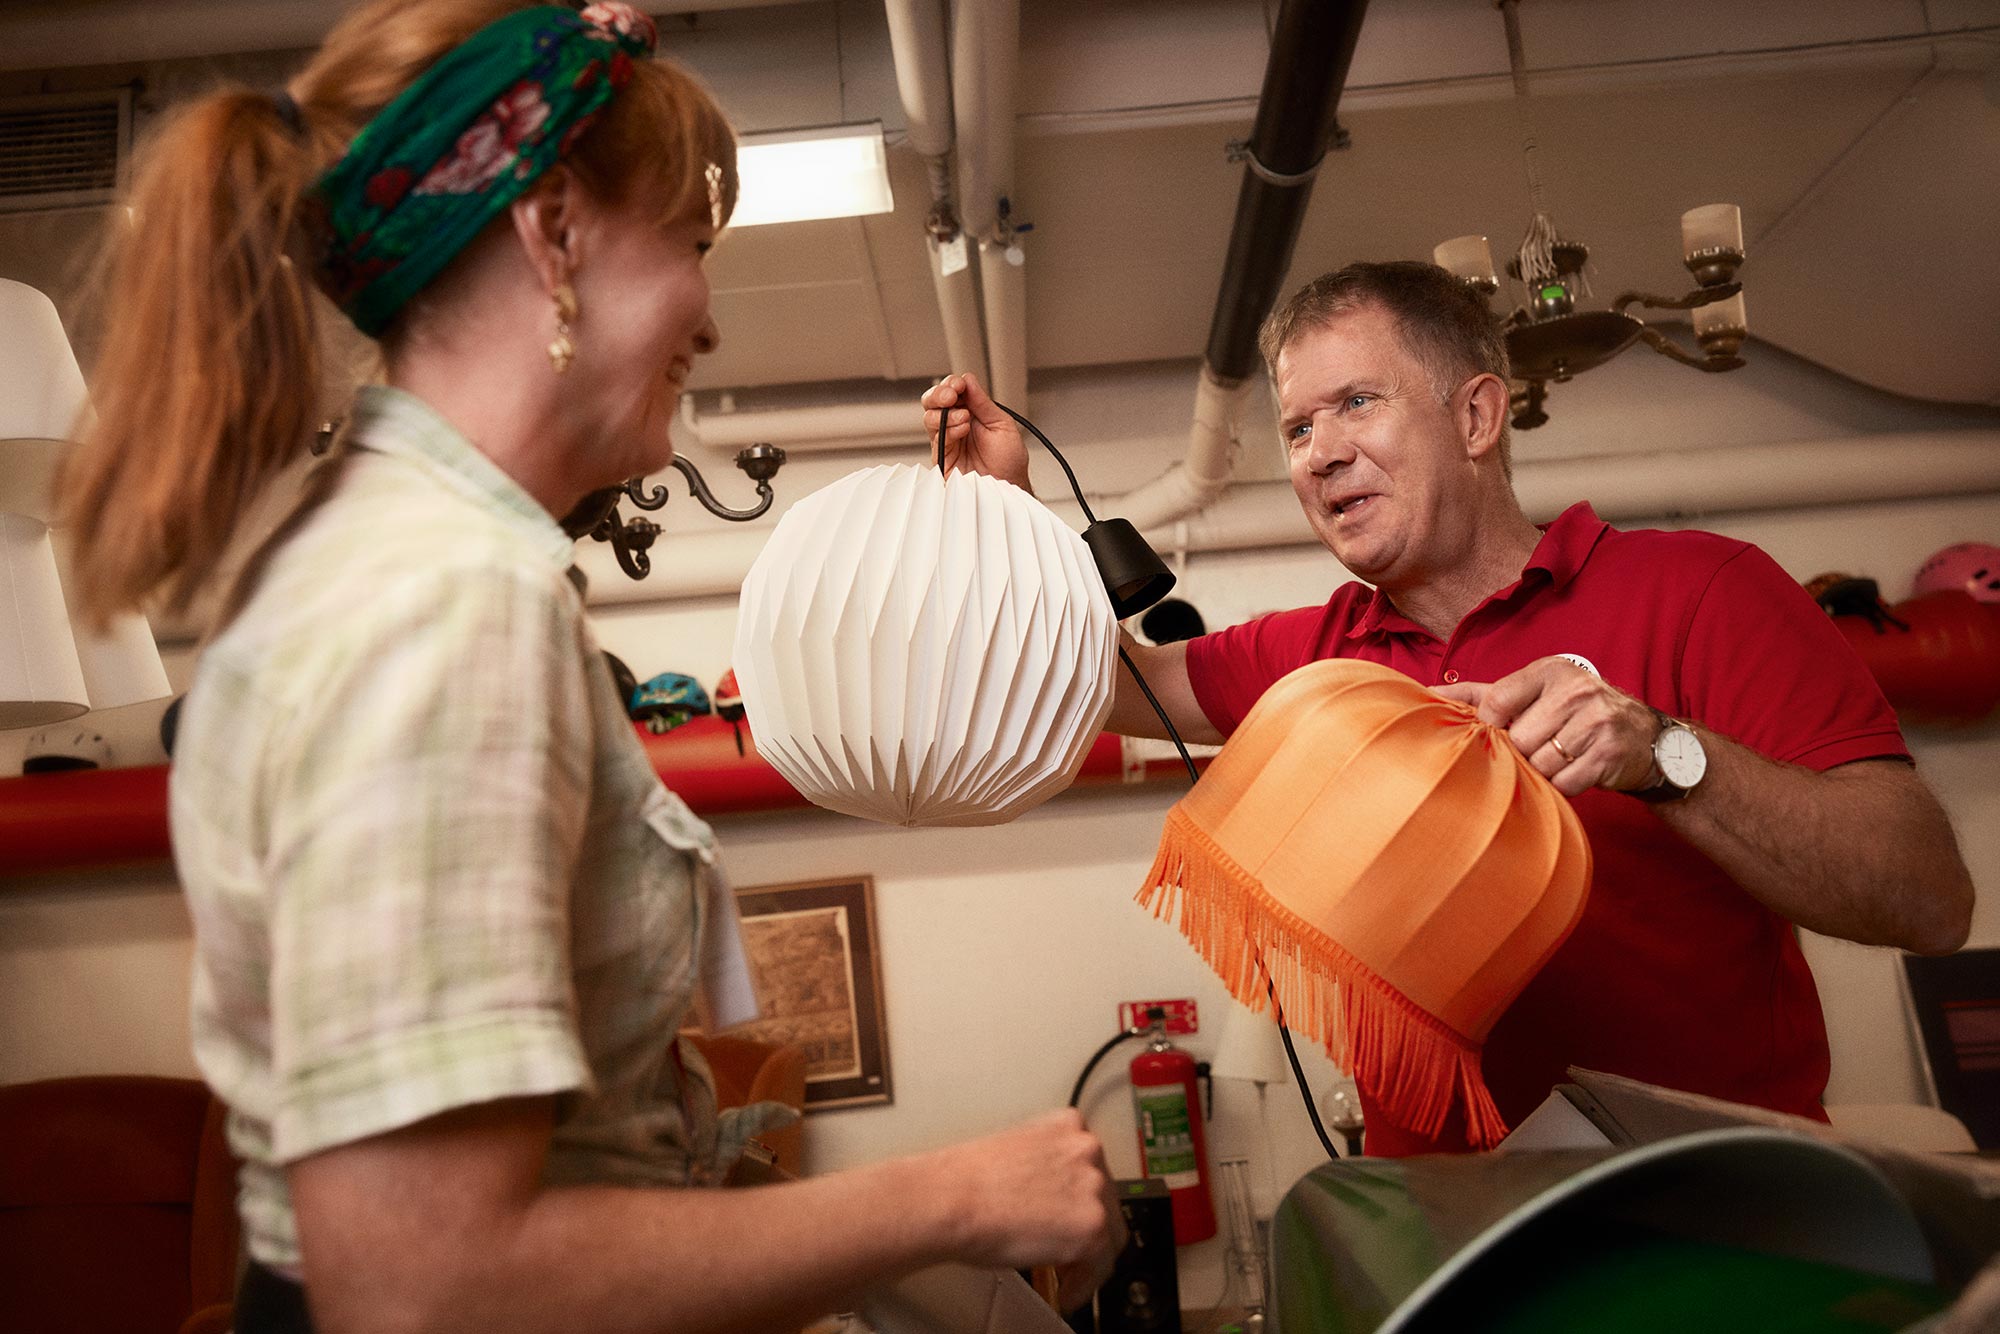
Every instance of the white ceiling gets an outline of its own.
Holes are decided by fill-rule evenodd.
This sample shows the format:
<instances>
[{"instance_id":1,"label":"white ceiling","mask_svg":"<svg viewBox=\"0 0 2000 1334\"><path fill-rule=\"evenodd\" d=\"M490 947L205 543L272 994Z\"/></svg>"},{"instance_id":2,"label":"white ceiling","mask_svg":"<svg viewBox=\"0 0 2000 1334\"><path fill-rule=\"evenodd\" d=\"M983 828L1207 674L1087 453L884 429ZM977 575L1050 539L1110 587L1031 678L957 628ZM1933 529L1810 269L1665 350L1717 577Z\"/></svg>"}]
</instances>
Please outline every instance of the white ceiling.
<instances>
[{"instance_id":1,"label":"white ceiling","mask_svg":"<svg viewBox=\"0 0 2000 1334\"><path fill-rule=\"evenodd\" d=\"M1678 295L1689 283L1678 261L1678 213L1720 199L1742 204L1749 257L1742 273L1756 336L1880 389L1945 402L2000 404L2000 265L1991 236L2000 211L2000 0L1522 0L1521 17L1535 96L1527 103L1551 210L1562 231L1591 245L1599 304L1632 287ZM1036 224L1026 239L1031 369L1195 358L1205 342L1241 172L1224 148L1247 133L1263 71L1270 0L1023 0L1015 214ZM921 162L904 146L884 19L876 0L821 0L780 6L657 4L665 46L700 71L744 130L881 118L891 129L896 212L875 218L748 229L729 236L712 261L723 347L700 368L697 387L767 396L786 386L912 379L948 369L921 228L929 204ZM1425 257L1439 239L1483 230L1506 252L1531 213L1522 165L1523 106L1512 97L1501 18L1490 0L1373 0L1340 113L1354 143L1322 168L1292 270L1296 280L1355 258ZM0 68L61 72L0 74L0 91L88 82L88 67L309 43L341 6L314 0L13 0L0 6ZM74 228L32 215L0 221L0 271L35 282Z\"/></svg>"}]
</instances>

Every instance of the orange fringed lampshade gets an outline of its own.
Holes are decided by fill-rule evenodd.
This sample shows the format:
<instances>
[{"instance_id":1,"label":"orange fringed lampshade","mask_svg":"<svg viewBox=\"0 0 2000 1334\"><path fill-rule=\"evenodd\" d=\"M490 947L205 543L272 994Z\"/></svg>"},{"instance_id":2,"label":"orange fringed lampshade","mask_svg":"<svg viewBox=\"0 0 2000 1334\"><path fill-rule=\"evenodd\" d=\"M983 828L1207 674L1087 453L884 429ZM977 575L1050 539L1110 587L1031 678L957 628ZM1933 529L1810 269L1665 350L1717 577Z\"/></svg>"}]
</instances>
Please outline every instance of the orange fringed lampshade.
<instances>
[{"instance_id":1,"label":"orange fringed lampshade","mask_svg":"<svg viewBox=\"0 0 2000 1334\"><path fill-rule=\"evenodd\" d=\"M1506 1129L1479 1073L1480 1046L1497 1019L1567 936L1582 912L1591 875L1590 849L1576 812L1498 730L1385 666L1331 659L1295 670L1266 691L1194 788L1169 813L1159 853L1138 899L1164 918L1178 909L1179 927L1242 1003L1261 1010L1270 976L1288 1025L1320 1042L1366 1093L1378 1115L1418 1134L1435 1135L1458 1106L1476 1147L1496 1143Z\"/></svg>"}]
</instances>

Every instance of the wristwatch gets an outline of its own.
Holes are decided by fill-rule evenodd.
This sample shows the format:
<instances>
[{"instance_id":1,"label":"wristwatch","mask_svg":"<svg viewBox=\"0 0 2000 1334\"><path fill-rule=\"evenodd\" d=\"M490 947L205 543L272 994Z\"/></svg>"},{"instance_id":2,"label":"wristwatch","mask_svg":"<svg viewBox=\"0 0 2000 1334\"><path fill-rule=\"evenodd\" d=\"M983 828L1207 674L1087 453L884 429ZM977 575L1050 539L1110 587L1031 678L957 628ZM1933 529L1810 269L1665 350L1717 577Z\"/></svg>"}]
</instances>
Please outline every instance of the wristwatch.
<instances>
[{"instance_id":1,"label":"wristwatch","mask_svg":"<svg viewBox=\"0 0 2000 1334\"><path fill-rule=\"evenodd\" d=\"M1655 780L1645 787L1633 791L1631 795L1647 803L1661 803L1684 799L1706 774L1707 758L1700 739L1688 723L1673 718L1654 710L1659 727L1652 745Z\"/></svg>"}]
</instances>

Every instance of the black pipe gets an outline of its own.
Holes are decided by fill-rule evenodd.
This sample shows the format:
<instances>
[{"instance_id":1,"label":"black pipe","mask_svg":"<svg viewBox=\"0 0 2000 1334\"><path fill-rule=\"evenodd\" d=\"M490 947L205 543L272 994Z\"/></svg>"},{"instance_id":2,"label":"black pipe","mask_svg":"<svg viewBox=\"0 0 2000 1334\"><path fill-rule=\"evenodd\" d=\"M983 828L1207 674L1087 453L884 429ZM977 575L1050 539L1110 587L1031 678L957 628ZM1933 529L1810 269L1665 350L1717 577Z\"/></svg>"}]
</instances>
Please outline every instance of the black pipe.
<instances>
[{"instance_id":1,"label":"black pipe","mask_svg":"<svg viewBox=\"0 0 2000 1334\"><path fill-rule=\"evenodd\" d=\"M1336 122L1337 103L1352 61L1366 9L1366 0L1282 0L1276 23L1217 301L1205 356L1210 371L1226 384L1244 381L1257 367L1256 332L1275 304L1290 264L1317 168L1330 143L1343 136Z\"/></svg>"}]
</instances>

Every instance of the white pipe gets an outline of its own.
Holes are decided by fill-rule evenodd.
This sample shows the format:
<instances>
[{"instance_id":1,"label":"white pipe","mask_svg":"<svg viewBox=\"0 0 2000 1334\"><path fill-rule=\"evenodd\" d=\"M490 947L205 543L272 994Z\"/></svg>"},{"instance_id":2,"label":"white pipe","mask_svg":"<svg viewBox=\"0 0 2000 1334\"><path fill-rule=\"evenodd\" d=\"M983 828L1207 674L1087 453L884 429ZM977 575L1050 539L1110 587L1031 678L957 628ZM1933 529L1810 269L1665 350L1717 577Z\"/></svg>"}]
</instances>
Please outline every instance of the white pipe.
<instances>
[{"instance_id":1,"label":"white pipe","mask_svg":"<svg viewBox=\"0 0 2000 1334\"><path fill-rule=\"evenodd\" d=\"M975 371L990 385L985 335L981 326L970 244L956 225L957 208L952 197L949 160L954 134L944 0L885 0L898 92L908 121L910 146L925 160L932 196L934 224L927 243L929 266L943 326L949 369Z\"/></svg>"},{"instance_id":2,"label":"white pipe","mask_svg":"<svg viewBox=\"0 0 2000 1334\"><path fill-rule=\"evenodd\" d=\"M996 398L1019 411L1027 411L1026 279L1024 266L1009 261L1006 251L1017 245L999 214L999 200L1014 192L1016 96L1020 35L1019 0L952 0L953 84L962 217L966 234L977 241L990 388Z\"/></svg>"},{"instance_id":3,"label":"white pipe","mask_svg":"<svg viewBox=\"0 0 2000 1334\"><path fill-rule=\"evenodd\" d=\"M300 49L316 45L352 5L352 0L198 0L170 5L154 0L103 0L83 6L70 0L18 0L0 7L0 68L34 70ZM773 7L793 0L653 0L639 7L653 14Z\"/></svg>"},{"instance_id":4,"label":"white pipe","mask_svg":"<svg viewBox=\"0 0 2000 1334\"><path fill-rule=\"evenodd\" d=\"M705 448L733 450L756 443L771 443L790 450L807 451L857 449L922 445L926 440L920 407L914 395L892 400L828 405L821 407L740 410L731 412L706 412L693 416L692 425L701 443Z\"/></svg>"},{"instance_id":5,"label":"white pipe","mask_svg":"<svg viewBox=\"0 0 2000 1334\"><path fill-rule=\"evenodd\" d=\"M1589 500L1601 518L1618 522L2000 493L2000 429L1866 436L1831 440L1517 462L1515 488L1530 519L1547 521L1578 500ZM639 583L618 572L608 547L592 542L579 546L580 563L589 575L591 605L736 595L770 531L768 526L660 538L651 551L654 573ZM1194 552L1316 545L1289 483L1268 482L1235 487L1203 513L1147 531L1156 545ZM1080 529L1082 516L1072 500L1049 505L1063 520ZM1093 506L1105 518L1122 514L1117 501Z\"/></svg>"},{"instance_id":6,"label":"white pipe","mask_svg":"<svg viewBox=\"0 0 2000 1334\"><path fill-rule=\"evenodd\" d=\"M1012 190L1014 167L1015 82L1019 49L1019 0L952 0L952 81L962 217L968 234L984 241L997 229L997 200Z\"/></svg>"},{"instance_id":7,"label":"white pipe","mask_svg":"<svg viewBox=\"0 0 2000 1334\"><path fill-rule=\"evenodd\" d=\"M1205 510L1225 493L1232 477L1241 442L1236 418L1243 404L1248 401L1256 382L1248 380L1231 386L1221 381L1205 363L1200 370L1187 453L1183 461L1120 500L1119 514L1144 530L1160 527Z\"/></svg>"},{"instance_id":8,"label":"white pipe","mask_svg":"<svg viewBox=\"0 0 2000 1334\"><path fill-rule=\"evenodd\" d=\"M994 398L1020 412L1027 413L1027 298L1025 264L1009 257L1007 251L1014 247L996 240L983 240L980 245L980 283L983 297L991 378L988 386Z\"/></svg>"},{"instance_id":9,"label":"white pipe","mask_svg":"<svg viewBox=\"0 0 2000 1334\"><path fill-rule=\"evenodd\" d=\"M886 0L885 7L897 87L907 121L910 147L928 160L942 158L951 151L953 131L945 18L942 0Z\"/></svg>"},{"instance_id":10,"label":"white pipe","mask_svg":"<svg viewBox=\"0 0 2000 1334\"><path fill-rule=\"evenodd\" d=\"M1516 490L1530 519L1547 520L1578 499L1589 499L1600 516L1609 520L1673 518L1838 504L1865 503L2000 491L2000 430L1966 430L1867 436L1824 442L1802 442L1554 460L1516 467Z\"/></svg>"},{"instance_id":11,"label":"white pipe","mask_svg":"<svg viewBox=\"0 0 2000 1334\"><path fill-rule=\"evenodd\" d=\"M2000 429L1914 433L1689 450L1600 455L1516 462L1514 484L1523 509L1531 520L1545 523L1579 500L1588 500L1600 517L1612 522L1670 519L2000 492ZM1155 544L1194 552L1292 545L1315 541L1289 482L1265 482L1235 487L1207 510L1177 522L1138 525ZM1075 501L1059 500L1048 506L1073 527L1083 523ZM1121 501L1094 502L1093 509L1103 517L1122 516Z\"/></svg>"},{"instance_id":12,"label":"white pipe","mask_svg":"<svg viewBox=\"0 0 2000 1334\"><path fill-rule=\"evenodd\" d=\"M989 387L993 382L988 363L985 331L981 323L970 243L962 232L951 242L941 245L934 237L928 241L929 265L942 320L950 371L975 371ZM955 247L956 257L950 272L946 271L945 260L947 245Z\"/></svg>"}]
</instances>

